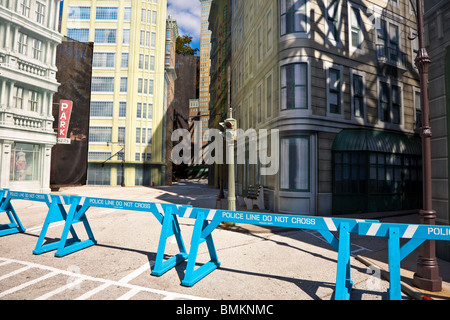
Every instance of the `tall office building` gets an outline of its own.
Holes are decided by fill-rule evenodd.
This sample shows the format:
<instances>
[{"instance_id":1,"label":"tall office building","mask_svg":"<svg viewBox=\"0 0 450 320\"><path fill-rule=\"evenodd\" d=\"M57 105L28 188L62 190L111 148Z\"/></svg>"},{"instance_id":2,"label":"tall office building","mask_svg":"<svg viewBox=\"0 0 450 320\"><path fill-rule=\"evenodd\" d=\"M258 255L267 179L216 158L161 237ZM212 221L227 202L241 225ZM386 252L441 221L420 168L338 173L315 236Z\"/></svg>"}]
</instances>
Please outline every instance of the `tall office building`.
<instances>
[{"instance_id":1,"label":"tall office building","mask_svg":"<svg viewBox=\"0 0 450 320\"><path fill-rule=\"evenodd\" d=\"M56 79L56 67L55 63L57 46L61 43L62 37L58 31L59 0L2 0L0 4L0 157L0 187L16 190L35 192L50 192L50 177L51 149L56 143L56 134L53 128L52 103L54 94L57 90L59 85Z\"/></svg>"},{"instance_id":2,"label":"tall office building","mask_svg":"<svg viewBox=\"0 0 450 320\"><path fill-rule=\"evenodd\" d=\"M200 52L200 72L199 95L199 108L198 112L199 118L195 120L201 120L202 124L202 135L204 136L205 131L209 128L209 109L210 95L209 91L210 81L210 72L211 62L210 58L211 42L211 32L209 29L209 22L208 20L210 12L212 0L199 0L201 3L201 29ZM206 143L207 139L202 142Z\"/></svg>"},{"instance_id":3,"label":"tall office building","mask_svg":"<svg viewBox=\"0 0 450 320\"><path fill-rule=\"evenodd\" d=\"M136 1L122 0L112 2L84 0L65 0L61 25L61 33L77 41L94 43L89 144L88 184L105 185L158 185L162 183L165 163L163 158L165 145L163 141L164 132L165 82L166 14L167 1L161 0Z\"/></svg>"}]
</instances>

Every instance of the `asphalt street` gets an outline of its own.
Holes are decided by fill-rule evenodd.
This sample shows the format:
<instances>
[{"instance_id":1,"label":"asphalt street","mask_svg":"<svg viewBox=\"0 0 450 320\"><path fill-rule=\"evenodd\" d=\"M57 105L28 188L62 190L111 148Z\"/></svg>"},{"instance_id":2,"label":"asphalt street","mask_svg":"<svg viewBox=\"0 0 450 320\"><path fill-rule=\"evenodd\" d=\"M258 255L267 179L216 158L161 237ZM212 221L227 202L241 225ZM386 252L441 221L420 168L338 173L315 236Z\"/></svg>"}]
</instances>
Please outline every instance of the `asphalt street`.
<instances>
[{"instance_id":1,"label":"asphalt street","mask_svg":"<svg viewBox=\"0 0 450 320\"><path fill-rule=\"evenodd\" d=\"M38 255L33 254L48 208L44 203L14 200L13 205L27 231L21 234L0 237L0 300L195 300L199 299L230 300L332 300L335 286L337 254L327 242L314 230L279 229L275 230L245 226L232 230L219 228L214 231L213 236L221 266L191 288L181 286L186 263L181 264L160 277L152 276L150 271L153 266L157 250L161 226L151 213L101 208L91 208L86 214L98 244L94 246L61 258L56 258L53 251ZM218 190L209 188L203 182L182 182L173 186L153 188L141 187L95 187L87 186L61 189L57 194L66 194L114 199L185 204L206 208L215 208ZM383 250L386 246L384 239L352 236L352 279L354 283L351 300L387 300L388 282L381 278L379 270L366 265L354 257ZM188 251L194 223L192 219L180 218L181 231ZM60 237L64 225L60 222L55 222L49 228L46 241L51 242ZM176 254L178 248L173 238L168 240L167 251L168 256ZM208 262L209 256L205 243L199 252L199 262ZM87 238L81 224L75 228L80 238ZM0 224L7 223L6 217L1 215ZM412 299L406 294L402 293L403 299Z\"/></svg>"}]
</instances>

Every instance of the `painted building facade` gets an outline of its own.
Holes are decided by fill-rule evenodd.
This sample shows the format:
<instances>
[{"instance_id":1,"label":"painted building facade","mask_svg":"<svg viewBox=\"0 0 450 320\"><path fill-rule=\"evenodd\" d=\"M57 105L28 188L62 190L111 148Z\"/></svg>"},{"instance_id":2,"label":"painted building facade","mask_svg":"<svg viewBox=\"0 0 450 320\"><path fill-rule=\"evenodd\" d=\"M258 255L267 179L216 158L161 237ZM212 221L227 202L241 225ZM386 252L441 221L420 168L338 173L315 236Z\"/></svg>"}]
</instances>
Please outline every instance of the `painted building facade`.
<instances>
[{"instance_id":1,"label":"painted building facade","mask_svg":"<svg viewBox=\"0 0 450 320\"><path fill-rule=\"evenodd\" d=\"M245 196L248 185L264 185L266 208L276 211L296 214L325 215L363 212L415 210L421 208L421 142L417 135L421 110L417 106L417 99L420 95L417 71L413 63L418 44L408 38L415 33L415 18L407 0L351 1L336 0L246 1L232 0L231 53L231 103L239 129L278 129L280 137L277 149L268 146L268 154L279 154L279 169L277 175L261 176L262 163L237 165L237 193ZM247 142L247 158L251 151Z\"/></svg>"},{"instance_id":2,"label":"painted building facade","mask_svg":"<svg viewBox=\"0 0 450 320\"><path fill-rule=\"evenodd\" d=\"M431 60L429 71L429 92L430 124L433 132L431 153L432 159L432 178L433 208L437 213L436 224L442 225L446 225L450 224L449 202L449 193L450 189L448 176L449 168L449 152L450 148L449 125L450 116L449 112L450 108L450 2L437 0L425 1L425 14L424 16L426 49ZM437 256L450 262L450 246L446 243L436 242Z\"/></svg>"},{"instance_id":3,"label":"painted building facade","mask_svg":"<svg viewBox=\"0 0 450 320\"><path fill-rule=\"evenodd\" d=\"M54 93L57 92L59 84L56 79L57 69L55 65L57 45L62 42L62 36L58 31L59 0L1 0L0 5L0 139L1 161L0 187L15 190L50 193L50 175L51 149L56 143L56 134L53 128L52 106Z\"/></svg>"},{"instance_id":4,"label":"painted building facade","mask_svg":"<svg viewBox=\"0 0 450 320\"><path fill-rule=\"evenodd\" d=\"M167 2L163 0L135 1L120 0L112 2L77 0L69 0L64 2L61 28L61 33L80 42L94 42L94 50L91 101L91 113L89 145L88 184L105 185L120 185L122 180L126 186L143 185L159 185L163 183L163 173L165 164L164 153L165 148L164 133L164 110L166 103L165 80L166 20Z\"/></svg>"}]
</instances>

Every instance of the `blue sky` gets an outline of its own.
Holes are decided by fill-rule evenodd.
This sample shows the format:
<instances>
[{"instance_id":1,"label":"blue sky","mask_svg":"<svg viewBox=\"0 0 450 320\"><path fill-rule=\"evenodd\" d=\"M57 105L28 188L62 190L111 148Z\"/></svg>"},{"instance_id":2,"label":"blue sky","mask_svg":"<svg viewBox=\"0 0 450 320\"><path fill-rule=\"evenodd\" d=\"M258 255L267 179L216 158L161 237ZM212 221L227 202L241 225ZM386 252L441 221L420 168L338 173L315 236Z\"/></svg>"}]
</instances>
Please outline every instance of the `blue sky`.
<instances>
[{"instance_id":1,"label":"blue sky","mask_svg":"<svg viewBox=\"0 0 450 320\"><path fill-rule=\"evenodd\" d=\"M199 0L168 0L167 16L168 15L177 20L177 23L179 30L180 35L188 35L193 36L192 47L199 48L200 38L200 26L201 6Z\"/></svg>"}]
</instances>

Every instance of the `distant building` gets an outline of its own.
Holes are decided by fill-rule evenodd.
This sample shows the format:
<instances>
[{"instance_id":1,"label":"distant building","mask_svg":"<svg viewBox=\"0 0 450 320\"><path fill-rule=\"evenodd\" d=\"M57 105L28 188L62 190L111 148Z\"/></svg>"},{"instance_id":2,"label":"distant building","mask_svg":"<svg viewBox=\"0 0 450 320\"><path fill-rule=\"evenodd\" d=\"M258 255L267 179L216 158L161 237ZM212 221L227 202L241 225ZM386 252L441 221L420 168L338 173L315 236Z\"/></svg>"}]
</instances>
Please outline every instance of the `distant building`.
<instances>
[{"instance_id":1,"label":"distant building","mask_svg":"<svg viewBox=\"0 0 450 320\"><path fill-rule=\"evenodd\" d=\"M450 224L449 201L450 182L449 178L450 126L449 127L450 108L450 2L443 0L424 1L425 7L425 38L427 51L431 59L429 71L429 94L430 122L433 134L431 142L432 174L433 209L436 210L437 216L436 223L442 225L446 225ZM436 242L437 256L450 261L450 247L446 241Z\"/></svg>"},{"instance_id":2,"label":"distant building","mask_svg":"<svg viewBox=\"0 0 450 320\"><path fill-rule=\"evenodd\" d=\"M202 121L202 134L204 135L209 126L209 110L210 94L209 90L210 84L210 68L211 64L210 57L211 43L210 45L211 37L211 32L208 28L209 24L208 20L210 12L212 0L199 0L201 3L201 27L200 50L200 72L199 95L199 113L201 116L198 121ZM207 139L202 142L207 143Z\"/></svg>"},{"instance_id":3,"label":"distant building","mask_svg":"<svg viewBox=\"0 0 450 320\"><path fill-rule=\"evenodd\" d=\"M1 160L0 187L16 190L35 192L50 192L50 175L51 149L56 143L56 134L53 128L52 106L54 93L57 91L59 84L56 79L57 70L55 64L57 46L61 43L62 35L58 32L59 0L36 1L2 0L0 4L0 140Z\"/></svg>"},{"instance_id":4,"label":"distant building","mask_svg":"<svg viewBox=\"0 0 450 320\"><path fill-rule=\"evenodd\" d=\"M295 214L324 215L380 211L418 210L421 206L421 141L417 134L419 109L415 107L419 89L418 74L413 62L418 46L408 38L415 33L416 23L408 1L387 0L361 1L302 0L284 1L263 0L259 1L232 1L231 52L231 104L239 129L278 129L280 136L277 150L267 146L268 154L279 154L279 170L277 174L268 176L261 175L262 163L237 165L236 189L240 195L246 195L248 185L263 185L266 207L275 211ZM251 150L247 142L246 147L247 158Z\"/></svg>"},{"instance_id":5,"label":"distant building","mask_svg":"<svg viewBox=\"0 0 450 320\"><path fill-rule=\"evenodd\" d=\"M164 183L165 151L165 130L164 115L167 95L164 91L165 85L166 15L168 1L162 0L149 2L120 0L114 2L79 0L65 0L61 26L61 33L80 42L94 42L94 47L91 102L91 115L89 144L88 184L103 185L120 185L123 180L126 186L145 185L159 185Z\"/></svg>"},{"instance_id":6,"label":"distant building","mask_svg":"<svg viewBox=\"0 0 450 320\"><path fill-rule=\"evenodd\" d=\"M176 20L169 17L166 23L166 38L165 61L165 76L166 82L165 86L166 100L166 105L164 115L164 119L165 127L163 140L165 141L163 156L166 165L163 169L164 185L172 185L173 176L173 171L171 157L173 146L171 139L171 135L174 130L175 112L174 103L175 105L175 93L176 89L175 85L177 77L176 70L176 40L179 35L178 33L178 29Z\"/></svg>"}]
</instances>

